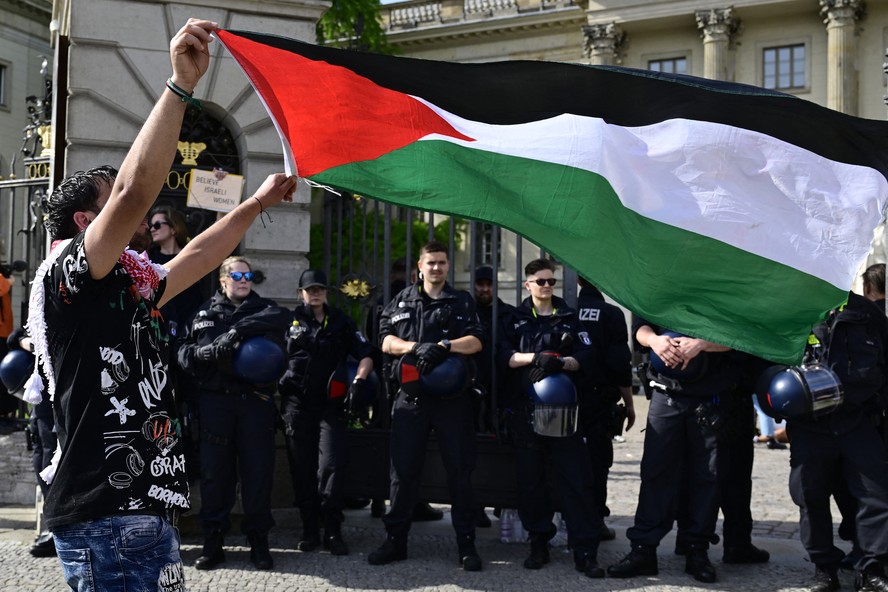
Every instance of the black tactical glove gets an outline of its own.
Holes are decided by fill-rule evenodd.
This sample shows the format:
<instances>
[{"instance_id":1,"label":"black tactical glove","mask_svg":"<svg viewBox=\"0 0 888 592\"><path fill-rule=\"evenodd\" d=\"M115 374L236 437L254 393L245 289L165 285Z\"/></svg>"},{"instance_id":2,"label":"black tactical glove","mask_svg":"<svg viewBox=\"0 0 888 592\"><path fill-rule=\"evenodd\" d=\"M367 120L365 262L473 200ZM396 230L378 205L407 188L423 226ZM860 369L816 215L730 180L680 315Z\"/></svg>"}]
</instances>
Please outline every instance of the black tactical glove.
<instances>
[{"instance_id":1,"label":"black tactical glove","mask_svg":"<svg viewBox=\"0 0 888 592\"><path fill-rule=\"evenodd\" d=\"M445 360L449 352L449 349L436 343L427 342L425 343L416 343L412 349L412 353L418 358L417 367L421 374L426 374L439 364Z\"/></svg>"},{"instance_id":2,"label":"black tactical glove","mask_svg":"<svg viewBox=\"0 0 888 592\"><path fill-rule=\"evenodd\" d=\"M216 360L216 349L212 343L208 345L201 346L195 349L195 355L196 359L205 362L211 362Z\"/></svg>"},{"instance_id":3,"label":"black tactical glove","mask_svg":"<svg viewBox=\"0 0 888 592\"><path fill-rule=\"evenodd\" d=\"M354 415L360 401L364 400L365 379L361 378L356 378L349 388L344 402L345 408L350 414Z\"/></svg>"},{"instance_id":4,"label":"black tactical glove","mask_svg":"<svg viewBox=\"0 0 888 592\"><path fill-rule=\"evenodd\" d=\"M211 345L215 348L215 360L226 360L230 359L234 351L234 349L241 339L236 330L232 329L226 333L216 338Z\"/></svg>"},{"instance_id":5,"label":"black tactical glove","mask_svg":"<svg viewBox=\"0 0 888 592\"><path fill-rule=\"evenodd\" d=\"M563 360L555 354L544 352L539 352L534 355L531 368L528 375L530 381L534 383L542 380L548 376L562 370L564 365Z\"/></svg>"}]
</instances>

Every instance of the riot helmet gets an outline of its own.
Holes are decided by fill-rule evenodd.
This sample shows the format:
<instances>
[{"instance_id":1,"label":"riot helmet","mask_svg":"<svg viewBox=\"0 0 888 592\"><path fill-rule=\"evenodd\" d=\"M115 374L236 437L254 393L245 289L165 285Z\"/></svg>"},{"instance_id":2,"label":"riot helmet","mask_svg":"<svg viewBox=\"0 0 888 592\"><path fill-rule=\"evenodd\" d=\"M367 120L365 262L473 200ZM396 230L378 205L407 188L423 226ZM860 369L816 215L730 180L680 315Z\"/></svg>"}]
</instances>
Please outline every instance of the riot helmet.
<instances>
[{"instance_id":1,"label":"riot helmet","mask_svg":"<svg viewBox=\"0 0 888 592\"><path fill-rule=\"evenodd\" d=\"M354 381L357 374L358 362L351 357L344 361L340 362L331 375L327 387L328 396L331 400L341 402L347 393L350 386ZM379 390L379 381L376 373L372 371L366 376L361 400L352 402L355 407L370 407L375 403Z\"/></svg>"},{"instance_id":2,"label":"riot helmet","mask_svg":"<svg viewBox=\"0 0 888 592\"><path fill-rule=\"evenodd\" d=\"M776 419L817 418L831 413L840 406L844 398L843 387L837 375L830 368L818 363L806 365L789 367L777 366L766 370L762 377L756 394L763 412Z\"/></svg>"},{"instance_id":3,"label":"riot helmet","mask_svg":"<svg viewBox=\"0 0 888 592\"><path fill-rule=\"evenodd\" d=\"M469 384L470 380L470 372L463 356L456 354L449 355L439 364L425 374L421 374L417 366L417 357L412 354L407 354L400 357L395 367L396 375L402 390L408 395L412 396L427 395L444 399L456 397L463 393Z\"/></svg>"},{"instance_id":4,"label":"riot helmet","mask_svg":"<svg viewBox=\"0 0 888 592\"><path fill-rule=\"evenodd\" d=\"M246 338L237 345L232 358L233 369L236 375L242 379L254 385L263 385L276 383L286 369L286 355L282 347L270 338L261 335Z\"/></svg>"},{"instance_id":5,"label":"riot helmet","mask_svg":"<svg viewBox=\"0 0 888 592\"><path fill-rule=\"evenodd\" d=\"M22 389L33 372L35 363L35 359L34 355L23 349L13 349L7 353L0 363L0 379L10 394L14 395L21 399L23 395Z\"/></svg>"},{"instance_id":6,"label":"riot helmet","mask_svg":"<svg viewBox=\"0 0 888 592\"><path fill-rule=\"evenodd\" d=\"M528 382L527 392L534 406L532 423L534 432L542 436L557 437L563 437L570 436L576 433L578 417L578 403L576 387L570 377L565 372L555 372L536 382Z\"/></svg>"}]
</instances>

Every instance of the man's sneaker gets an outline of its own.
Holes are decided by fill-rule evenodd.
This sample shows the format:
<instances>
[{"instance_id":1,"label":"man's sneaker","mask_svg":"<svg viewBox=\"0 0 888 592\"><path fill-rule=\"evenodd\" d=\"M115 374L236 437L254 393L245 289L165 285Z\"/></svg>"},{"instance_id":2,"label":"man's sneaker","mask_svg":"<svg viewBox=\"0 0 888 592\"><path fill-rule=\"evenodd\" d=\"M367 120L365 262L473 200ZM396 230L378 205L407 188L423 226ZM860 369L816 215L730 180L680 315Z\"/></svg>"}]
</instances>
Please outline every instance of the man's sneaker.
<instances>
[{"instance_id":1,"label":"man's sneaker","mask_svg":"<svg viewBox=\"0 0 888 592\"><path fill-rule=\"evenodd\" d=\"M626 578L640 576L652 576L658 574L658 565L655 547L644 546L640 545L633 545L632 550L618 563L607 568L607 574L612 577L621 578Z\"/></svg>"},{"instance_id":2,"label":"man's sneaker","mask_svg":"<svg viewBox=\"0 0 888 592\"><path fill-rule=\"evenodd\" d=\"M44 558L57 556L56 550L53 537L51 533L41 533L30 548L29 552L32 556Z\"/></svg>"},{"instance_id":3,"label":"man's sneaker","mask_svg":"<svg viewBox=\"0 0 888 592\"><path fill-rule=\"evenodd\" d=\"M367 559L369 564L374 565L385 565L396 561L407 559L407 552L406 541L398 541L389 536L384 543L376 550L370 553Z\"/></svg>"},{"instance_id":4,"label":"man's sneaker","mask_svg":"<svg viewBox=\"0 0 888 592\"><path fill-rule=\"evenodd\" d=\"M773 450L786 450L787 446L785 444L778 442L776 439L772 438L767 441L767 448Z\"/></svg>"},{"instance_id":5,"label":"man's sneaker","mask_svg":"<svg viewBox=\"0 0 888 592\"><path fill-rule=\"evenodd\" d=\"M616 533L614 529L609 527L605 525L602 528L599 535L599 541L611 541L616 539Z\"/></svg>"},{"instance_id":6,"label":"man's sneaker","mask_svg":"<svg viewBox=\"0 0 888 592\"><path fill-rule=\"evenodd\" d=\"M815 570L814 581L810 588L810 592L831 592L840 589L840 583L838 578L837 567L833 566L817 566Z\"/></svg>"},{"instance_id":7,"label":"man's sneaker","mask_svg":"<svg viewBox=\"0 0 888 592\"><path fill-rule=\"evenodd\" d=\"M886 578L884 572L880 570L880 572L874 573L864 572L858 571L855 575L855 580L854 584L857 591L864 592L888 592L888 578Z\"/></svg>"},{"instance_id":8,"label":"man's sneaker","mask_svg":"<svg viewBox=\"0 0 888 592\"><path fill-rule=\"evenodd\" d=\"M723 555L723 562L729 564L750 564L765 563L769 561L770 555L768 551L756 547L750 543L746 545L734 547L725 547Z\"/></svg>"},{"instance_id":9,"label":"man's sneaker","mask_svg":"<svg viewBox=\"0 0 888 592\"><path fill-rule=\"evenodd\" d=\"M685 572L691 575L698 581L705 583L714 583L717 579L716 572L708 557L707 549L691 545L687 548Z\"/></svg>"}]
</instances>

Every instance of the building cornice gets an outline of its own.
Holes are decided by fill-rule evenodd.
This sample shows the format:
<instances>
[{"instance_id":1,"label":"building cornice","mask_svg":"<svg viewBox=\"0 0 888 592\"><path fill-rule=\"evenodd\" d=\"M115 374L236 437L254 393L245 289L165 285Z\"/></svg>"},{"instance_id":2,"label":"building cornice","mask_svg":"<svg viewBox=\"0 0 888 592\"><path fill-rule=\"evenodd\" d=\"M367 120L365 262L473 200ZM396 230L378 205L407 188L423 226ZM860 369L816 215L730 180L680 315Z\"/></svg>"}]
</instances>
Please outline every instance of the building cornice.
<instances>
[{"instance_id":1,"label":"building cornice","mask_svg":"<svg viewBox=\"0 0 888 592\"><path fill-rule=\"evenodd\" d=\"M403 47L436 44L443 41L482 37L503 36L546 29L570 27L578 28L586 22L585 12L581 6L570 6L517 14L497 15L481 19L464 20L448 23L421 24L414 28L404 29L391 29L387 31L387 38L394 45Z\"/></svg>"}]
</instances>

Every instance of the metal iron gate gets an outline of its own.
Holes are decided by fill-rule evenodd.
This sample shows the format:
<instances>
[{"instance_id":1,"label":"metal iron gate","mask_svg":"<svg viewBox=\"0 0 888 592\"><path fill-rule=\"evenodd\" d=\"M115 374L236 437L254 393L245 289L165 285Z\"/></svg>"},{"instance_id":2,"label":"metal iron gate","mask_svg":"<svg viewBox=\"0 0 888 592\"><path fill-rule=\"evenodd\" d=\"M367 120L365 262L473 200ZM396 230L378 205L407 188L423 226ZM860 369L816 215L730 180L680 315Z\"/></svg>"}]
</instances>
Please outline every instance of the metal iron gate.
<instances>
[{"instance_id":1,"label":"metal iron gate","mask_svg":"<svg viewBox=\"0 0 888 592\"><path fill-rule=\"evenodd\" d=\"M476 269L483 264L494 268L493 319L497 318L497 295L506 303L517 305L525 298L523 267L525 262L547 254L516 234L494 225L395 206L348 193L338 194L326 190L323 197L323 221L312 226L310 266L325 270L331 287L328 297L330 304L349 312L366 336L378 346L376 322L382 307L408 282L416 280L410 274L415 271L420 246L430 240L437 240L449 246L449 284L473 293ZM385 498L389 495L389 466L388 431L392 393L381 393L377 400L372 420L361 428L349 430L351 460L348 471L347 496ZM512 451L497 440L497 380L494 366L488 419L495 433L477 433L478 459L474 482L476 496L484 506L516 507ZM433 434L428 447L421 491L422 498L428 501L449 502L446 476ZM563 297L572 305L576 304L576 273L561 267ZM482 354L493 356L494 347L486 347ZM496 323L489 342L496 342ZM380 378L380 386L388 383Z\"/></svg>"}]
</instances>

